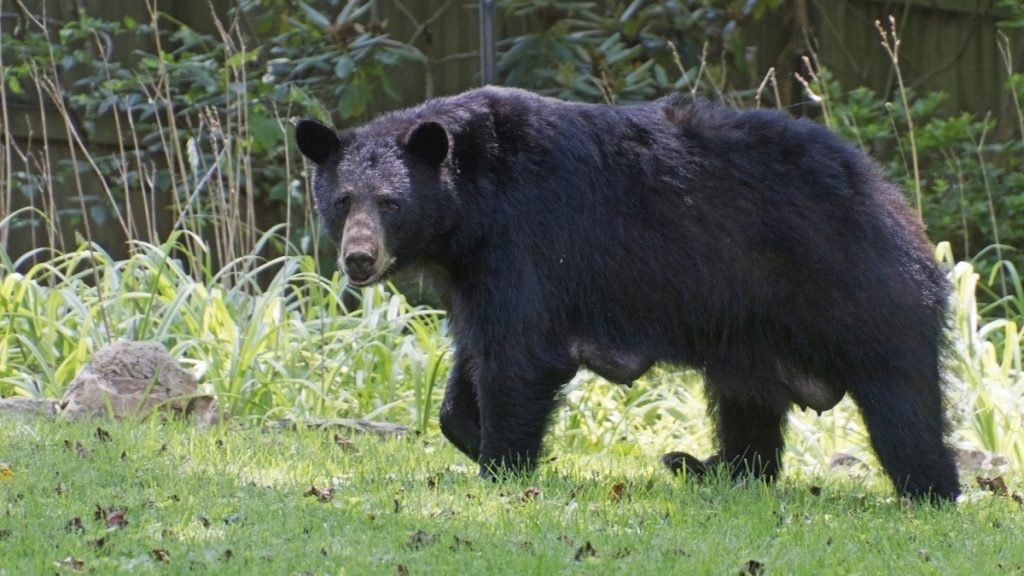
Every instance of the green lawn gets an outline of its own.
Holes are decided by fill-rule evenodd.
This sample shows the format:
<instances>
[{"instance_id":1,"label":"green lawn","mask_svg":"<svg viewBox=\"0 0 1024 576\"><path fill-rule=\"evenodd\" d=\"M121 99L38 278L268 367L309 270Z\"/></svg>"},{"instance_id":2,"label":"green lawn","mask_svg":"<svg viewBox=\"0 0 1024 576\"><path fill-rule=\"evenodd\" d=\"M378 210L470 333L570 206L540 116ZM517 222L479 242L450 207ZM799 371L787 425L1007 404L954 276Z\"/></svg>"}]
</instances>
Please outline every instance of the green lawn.
<instances>
[{"instance_id":1,"label":"green lawn","mask_svg":"<svg viewBox=\"0 0 1024 576\"><path fill-rule=\"evenodd\" d=\"M829 478L787 478L774 487L723 482L685 483L659 468L656 455L561 455L532 478L498 484L477 479L474 467L437 435L391 439L333 431L266 431L230 425L202 431L180 423L71 422L17 419L0 421L0 459L13 473L0 479L0 573L4 575L68 573L367 574L667 574L1016 574L1024 572L1024 508L1013 499L972 490L959 505L940 508L898 501L876 473L867 483Z\"/></svg>"}]
</instances>

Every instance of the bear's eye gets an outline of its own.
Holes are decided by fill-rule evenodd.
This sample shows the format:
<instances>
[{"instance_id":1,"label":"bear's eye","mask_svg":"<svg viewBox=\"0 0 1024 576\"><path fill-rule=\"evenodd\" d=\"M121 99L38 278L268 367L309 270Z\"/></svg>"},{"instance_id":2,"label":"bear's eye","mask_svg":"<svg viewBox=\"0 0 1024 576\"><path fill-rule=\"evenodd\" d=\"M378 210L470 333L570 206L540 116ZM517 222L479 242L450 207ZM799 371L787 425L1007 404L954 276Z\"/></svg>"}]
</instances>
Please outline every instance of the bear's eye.
<instances>
[{"instance_id":1,"label":"bear's eye","mask_svg":"<svg viewBox=\"0 0 1024 576\"><path fill-rule=\"evenodd\" d=\"M379 201L379 205L382 210L386 212L397 212L400 207L398 203L393 200L389 199L382 199Z\"/></svg>"},{"instance_id":2,"label":"bear's eye","mask_svg":"<svg viewBox=\"0 0 1024 576\"><path fill-rule=\"evenodd\" d=\"M340 209L347 211L350 206L351 200L350 195L346 194L335 199L335 206Z\"/></svg>"}]
</instances>

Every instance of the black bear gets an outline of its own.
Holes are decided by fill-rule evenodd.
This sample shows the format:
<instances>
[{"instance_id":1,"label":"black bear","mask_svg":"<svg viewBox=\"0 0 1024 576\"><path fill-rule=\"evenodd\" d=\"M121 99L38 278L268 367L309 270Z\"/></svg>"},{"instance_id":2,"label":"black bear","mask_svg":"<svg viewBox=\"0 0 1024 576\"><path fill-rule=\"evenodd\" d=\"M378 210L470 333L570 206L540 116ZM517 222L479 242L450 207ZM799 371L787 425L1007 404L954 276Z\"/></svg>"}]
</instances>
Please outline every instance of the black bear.
<instances>
[{"instance_id":1,"label":"black bear","mask_svg":"<svg viewBox=\"0 0 1024 576\"><path fill-rule=\"evenodd\" d=\"M297 147L311 162L316 209L339 251L339 264L354 286L365 286L402 267L420 267L442 287L455 345L454 363L441 408L440 426L447 439L480 465L481 475L532 469L538 460L545 431L562 387L583 365L614 382L629 383L656 362L694 366L703 373L719 451L704 462L681 452L665 456L667 465L699 475L713 466L726 466L733 475L773 479L779 470L786 413L794 405L825 411L849 393L861 411L878 458L902 495L947 500L959 495L958 473L945 440L940 368L948 285L920 223L897 188L885 181L867 156L819 125L774 111L739 111L709 104L683 106L671 98L645 105L613 106L565 102L515 89L486 87L388 114L364 126L339 132L307 119L296 126Z\"/></svg>"}]
</instances>

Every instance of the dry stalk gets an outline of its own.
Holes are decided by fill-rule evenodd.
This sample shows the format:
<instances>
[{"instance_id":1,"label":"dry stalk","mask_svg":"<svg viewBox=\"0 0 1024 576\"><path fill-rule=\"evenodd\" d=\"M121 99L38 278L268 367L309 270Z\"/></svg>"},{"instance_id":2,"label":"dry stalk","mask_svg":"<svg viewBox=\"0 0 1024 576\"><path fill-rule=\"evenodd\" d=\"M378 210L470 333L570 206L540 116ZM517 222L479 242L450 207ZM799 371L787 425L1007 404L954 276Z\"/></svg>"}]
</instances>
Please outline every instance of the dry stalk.
<instances>
[{"instance_id":1,"label":"dry stalk","mask_svg":"<svg viewBox=\"0 0 1024 576\"><path fill-rule=\"evenodd\" d=\"M3 35L0 35L0 126L2 134L3 153L0 157L0 183L2 183L2 190L0 190L0 249L6 249L9 231L9 222L7 216L12 213L13 205L13 137L11 133L11 125L8 112L6 88L8 80L6 76L6 69L3 57Z\"/></svg>"},{"instance_id":2,"label":"dry stalk","mask_svg":"<svg viewBox=\"0 0 1024 576\"><path fill-rule=\"evenodd\" d=\"M822 112L826 126L832 129L836 128L835 120L831 110L826 84L818 74L816 63L806 56L802 56L802 60L807 70L808 77L806 78L798 73L794 73L795 78L799 81L804 88L808 98L813 102L821 105ZM815 90L815 86L820 88L821 94L818 94Z\"/></svg>"},{"instance_id":3,"label":"dry stalk","mask_svg":"<svg viewBox=\"0 0 1024 576\"><path fill-rule=\"evenodd\" d=\"M761 108L762 95L764 91L769 85L773 88L773 92L777 107L781 106L781 99L779 93L777 82L775 69L774 67L770 67L764 77L757 89L755 95L755 107L759 109Z\"/></svg>"},{"instance_id":4,"label":"dry stalk","mask_svg":"<svg viewBox=\"0 0 1024 576\"><path fill-rule=\"evenodd\" d=\"M881 22L876 20L875 25L882 39L881 43L888 54L893 64L893 69L896 76L908 130L908 135L910 143L912 167L916 205L919 216L923 216L923 207L920 172L915 133L915 129L909 103L907 91L902 75L899 62L899 50L901 42L898 36L895 17L889 16L889 23L890 27L888 31L882 26Z\"/></svg>"},{"instance_id":5,"label":"dry stalk","mask_svg":"<svg viewBox=\"0 0 1024 576\"><path fill-rule=\"evenodd\" d=\"M1000 52L1008 78L1012 78L1014 74L1014 67L1010 40L1005 33L1000 30L998 33L998 39L997 46ZM1019 133L1024 139L1024 112L1017 91L1011 83L1009 90L1014 103L1015 109L1017 116Z\"/></svg>"}]
</instances>

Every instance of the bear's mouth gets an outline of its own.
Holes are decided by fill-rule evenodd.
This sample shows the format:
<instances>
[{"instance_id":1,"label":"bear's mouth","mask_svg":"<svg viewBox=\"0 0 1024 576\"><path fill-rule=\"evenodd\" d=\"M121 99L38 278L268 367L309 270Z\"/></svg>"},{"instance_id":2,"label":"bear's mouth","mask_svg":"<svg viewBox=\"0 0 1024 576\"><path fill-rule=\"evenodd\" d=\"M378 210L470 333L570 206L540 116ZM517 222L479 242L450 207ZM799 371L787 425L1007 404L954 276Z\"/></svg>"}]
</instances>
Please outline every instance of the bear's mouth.
<instances>
[{"instance_id":1,"label":"bear's mouth","mask_svg":"<svg viewBox=\"0 0 1024 576\"><path fill-rule=\"evenodd\" d=\"M346 269L344 270L347 277L349 285L358 288L363 288L369 286L378 282L393 270L396 259L392 257L374 267L370 274L362 276L353 273Z\"/></svg>"},{"instance_id":2,"label":"bear's mouth","mask_svg":"<svg viewBox=\"0 0 1024 576\"><path fill-rule=\"evenodd\" d=\"M361 288L369 286L379 281L383 274L379 273L372 273L371 275L364 277L359 277L355 276L350 273L347 273L349 284L354 287Z\"/></svg>"}]
</instances>

